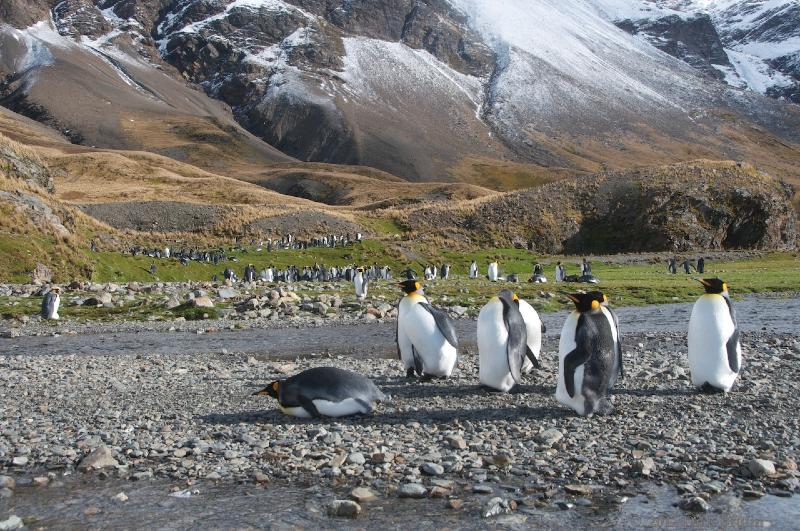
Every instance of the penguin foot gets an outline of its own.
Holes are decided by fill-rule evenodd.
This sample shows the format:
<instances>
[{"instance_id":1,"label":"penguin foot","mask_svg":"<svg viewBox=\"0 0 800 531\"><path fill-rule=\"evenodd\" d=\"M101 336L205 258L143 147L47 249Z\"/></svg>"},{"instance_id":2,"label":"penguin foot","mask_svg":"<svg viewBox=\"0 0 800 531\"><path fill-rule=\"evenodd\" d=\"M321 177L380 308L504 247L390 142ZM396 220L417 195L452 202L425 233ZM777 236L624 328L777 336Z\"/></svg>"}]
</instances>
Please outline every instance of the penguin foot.
<instances>
[{"instance_id":1,"label":"penguin foot","mask_svg":"<svg viewBox=\"0 0 800 531\"><path fill-rule=\"evenodd\" d=\"M698 388L698 391L702 394L720 394L724 393L724 390L715 387L707 382Z\"/></svg>"},{"instance_id":2,"label":"penguin foot","mask_svg":"<svg viewBox=\"0 0 800 531\"><path fill-rule=\"evenodd\" d=\"M406 377L409 378L415 378L416 376L416 372L414 368L409 368L408 370L407 368Z\"/></svg>"}]
</instances>

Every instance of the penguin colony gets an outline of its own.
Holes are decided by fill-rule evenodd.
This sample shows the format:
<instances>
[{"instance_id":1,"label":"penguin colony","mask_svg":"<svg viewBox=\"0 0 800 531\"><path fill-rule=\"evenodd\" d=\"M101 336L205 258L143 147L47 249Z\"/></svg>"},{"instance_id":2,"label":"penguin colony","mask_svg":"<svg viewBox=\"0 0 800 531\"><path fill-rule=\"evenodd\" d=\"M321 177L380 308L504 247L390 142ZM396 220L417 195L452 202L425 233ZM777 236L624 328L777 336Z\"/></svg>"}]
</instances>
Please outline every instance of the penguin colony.
<instances>
[{"instance_id":1,"label":"penguin colony","mask_svg":"<svg viewBox=\"0 0 800 531\"><path fill-rule=\"evenodd\" d=\"M609 395L617 380L624 375L621 338L617 316L609 307L607 296L599 291L566 295L576 307L566 319L560 334L556 400L580 416L607 415L614 411ZM503 290L480 310L477 323L480 386L491 392L514 392L524 375L539 367L544 326L535 309L509 290ZM704 392L729 392L741 370L742 360L739 329L726 284L721 279L700 279L706 293L695 303L690 319L688 334L688 353L692 385ZM458 339L452 322L447 314L429 303L419 282L412 277L399 284L405 295L400 301L396 333L398 355L409 378L449 378L457 365ZM376 404L388 399L370 379L358 374L329 367L308 370L282 381L275 381L255 395L275 397L284 413L298 417L339 417L373 412Z\"/></svg>"}]
</instances>

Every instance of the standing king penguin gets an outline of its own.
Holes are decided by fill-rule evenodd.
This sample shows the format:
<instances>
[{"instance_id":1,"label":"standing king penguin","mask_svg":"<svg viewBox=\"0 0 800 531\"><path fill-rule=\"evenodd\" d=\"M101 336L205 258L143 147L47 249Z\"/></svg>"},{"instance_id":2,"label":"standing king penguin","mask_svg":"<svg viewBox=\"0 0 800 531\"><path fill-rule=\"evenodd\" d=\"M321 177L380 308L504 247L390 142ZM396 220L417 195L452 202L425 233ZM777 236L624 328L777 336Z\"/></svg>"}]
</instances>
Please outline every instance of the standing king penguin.
<instances>
[{"instance_id":1,"label":"standing king penguin","mask_svg":"<svg viewBox=\"0 0 800 531\"><path fill-rule=\"evenodd\" d=\"M275 381L262 390L253 394L257 396L270 396L277 399L281 410L288 415L301 418L320 417L337 417L373 413L375 403L384 401L388 399L369 378L353 372L331 367L319 367L309 369L282 381Z\"/></svg>"},{"instance_id":2,"label":"standing king penguin","mask_svg":"<svg viewBox=\"0 0 800 531\"><path fill-rule=\"evenodd\" d=\"M413 278L399 284L406 294L400 302L397 323L397 334L398 356L404 363L407 376L446 377L451 376L457 361L458 340L452 320L446 313L432 306L425 297L420 283Z\"/></svg>"},{"instance_id":3,"label":"standing king penguin","mask_svg":"<svg viewBox=\"0 0 800 531\"><path fill-rule=\"evenodd\" d=\"M353 282L355 287L356 297L360 300L365 300L367 296L369 281L363 267L359 267L356 271Z\"/></svg>"},{"instance_id":4,"label":"standing king penguin","mask_svg":"<svg viewBox=\"0 0 800 531\"><path fill-rule=\"evenodd\" d=\"M517 302L519 310L526 325L527 339L526 343L527 347L526 357L523 363L522 370L523 374L528 374L532 371L534 367L539 368L541 363L539 363L542 341L542 337L546 329L537 312L526 300L520 299Z\"/></svg>"},{"instance_id":5,"label":"standing king penguin","mask_svg":"<svg viewBox=\"0 0 800 531\"><path fill-rule=\"evenodd\" d=\"M692 384L705 391L730 391L739 374L742 362L740 334L734 309L730 300L727 285L719 278L700 280L707 292L697 300L693 308L690 319L688 333L688 354Z\"/></svg>"},{"instance_id":6,"label":"standing king penguin","mask_svg":"<svg viewBox=\"0 0 800 531\"><path fill-rule=\"evenodd\" d=\"M488 266L487 277L490 281L494 282L498 281L499 277L499 264L495 261L491 261Z\"/></svg>"},{"instance_id":7,"label":"standing king penguin","mask_svg":"<svg viewBox=\"0 0 800 531\"><path fill-rule=\"evenodd\" d=\"M477 332L479 359L479 376L481 385L494 391L508 392L520 382L527 351L527 327L518 305L518 297L509 290L503 290L483 307L478 315Z\"/></svg>"},{"instance_id":8,"label":"standing king penguin","mask_svg":"<svg viewBox=\"0 0 800 531\"><path fill-rule=\"evenodd\" d=\"M43 319L59 320L58 310L60 305L60 287L54 287L47 292L43 298L41 310L41 315Z\"/></svg>"},{"instance_id":9,"label":"standing king penguin","mask_svg":"<svg viewBox=\"0 0 800 531\"><path fill-rule=\"evenodd\" d=\"M559 347L559 374L555 398L582 416L590 416L595 413L602 414L610 414L615 409L607 397L609 391L623 373L622 362L622 352L617 318L607 306L607 297L599 291L567 295L575 305L577 309L569 315L561 331Z\"/></svg>"}]
</instances>

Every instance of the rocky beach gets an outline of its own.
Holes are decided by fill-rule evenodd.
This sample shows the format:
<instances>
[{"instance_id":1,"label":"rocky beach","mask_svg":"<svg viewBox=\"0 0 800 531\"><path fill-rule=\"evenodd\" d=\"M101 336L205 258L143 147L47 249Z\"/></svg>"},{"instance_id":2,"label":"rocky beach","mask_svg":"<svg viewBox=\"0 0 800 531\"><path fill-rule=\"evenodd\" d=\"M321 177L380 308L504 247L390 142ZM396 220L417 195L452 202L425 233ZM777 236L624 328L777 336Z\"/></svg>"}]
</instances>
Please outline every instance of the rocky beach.
<instances>
[{"instance_id":1,"label":"rocky beach","mask_svg":"<svg viewBox=\"0 0 800 531\"><path fill-rule=\"evenodd\" d=\"M243 507L242 518L216 522L223 527L263 526L249 519L259 513L287 526L339 526L349 516L367 526L401 522L404 512L419 510L434 526L481 527L491 521L502 526L600 524L620 526L622 514L651 518L650 510L676 521L745 527L757 526L757 504L778 503L781 511L764 511L763 520L779 525L799 510L794 496L800 486L796 463L799 444L797 369L800 345L795 332L800 321L800 300L752 298L737 303L743 332L744 371L729 395L699 395L689 384L685 329L691 304L620 309L626 376L614 389L615 415L580 419L556 403L557 344L564 313L547 314L542 367L527 377L519 394L489 394L478 388L474 320L465 317L456 323L464 347L453 379L425 382L405 379L393 342L394 324L389 313L338 324L292 321L275 328L230 329L215 321L198 321L195 328L169 331L162 323L102 323L94 331L89 324L60 323L70 334L41 333L35 318L19 327L21 337L0 340L0 526L14 515L36 528L36 523L113 526L114 513L144 512L147 503L172 507L181 498L214 500L213 507ZM305 421L282 416L273 400L250 395L269 382L321 364L368 374L392 398L369 417ZM191 511L159 509L147 518L160 525L189 526ZM247 498L278 500L274 508L245 509Z\"/></svg>"}]
</instances>

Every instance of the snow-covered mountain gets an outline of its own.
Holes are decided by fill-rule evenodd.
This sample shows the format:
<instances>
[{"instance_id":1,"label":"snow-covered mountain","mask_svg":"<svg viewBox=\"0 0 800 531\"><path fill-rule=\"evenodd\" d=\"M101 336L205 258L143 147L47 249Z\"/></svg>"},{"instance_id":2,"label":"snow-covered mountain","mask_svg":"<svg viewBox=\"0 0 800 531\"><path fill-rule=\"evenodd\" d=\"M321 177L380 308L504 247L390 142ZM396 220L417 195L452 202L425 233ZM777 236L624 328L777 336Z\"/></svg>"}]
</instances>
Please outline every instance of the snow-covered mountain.
<instances>
[{"instance_id":1,"label":"snow-covered mountain","mask_svg":"<svg viewBox=\"0 0 800 531\"><path fill-rule=\"evenodd\" d=\"M663 162L690 155L731 158L746 154L726 134L719 116L742 116L773 134L793 134L796 112L743 89L796 100L798 81L798 1L602 0L67 0L33 0L31 9L0 14L9 25L0 34L0 69L6 80L0 87L0 103L75 132L77 141L125 143L132 128L111 123L139 123L136 112L154 116L160 112L205 113L220 121L219 112L181 83L188 81L229 106L238 124L284 153L305 160L371 165L414 180L451 180L465 161L509 161L593 171L607 164L638 164L643 157ZM96 99L80 99L82 120L59 106L59 93L97 93ZM92 110L93 101L110 102L125 110L109 117L107 108ZM92 111L105 121L102 129L86 123L84 115ZM702 152L692 146L717 136ZM102 72L102 93L92 78Z\"/></svg>"},{"instance_id":2,"label":"snow-covered mountain","mask_svg":"<svg viewBox=\"0 0 800 531\"><path fill-rule=\"evenodd\" d=\"M748 89L774 97L784 97L800 104L800 1L790 0L593 0L604 16L629 32L639 35L655 46L714 76L713 68L731 86Z\"/></svg>"}]
</instances>

